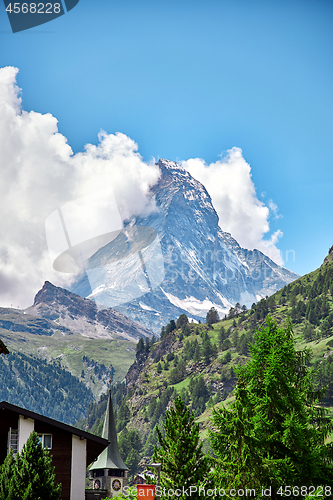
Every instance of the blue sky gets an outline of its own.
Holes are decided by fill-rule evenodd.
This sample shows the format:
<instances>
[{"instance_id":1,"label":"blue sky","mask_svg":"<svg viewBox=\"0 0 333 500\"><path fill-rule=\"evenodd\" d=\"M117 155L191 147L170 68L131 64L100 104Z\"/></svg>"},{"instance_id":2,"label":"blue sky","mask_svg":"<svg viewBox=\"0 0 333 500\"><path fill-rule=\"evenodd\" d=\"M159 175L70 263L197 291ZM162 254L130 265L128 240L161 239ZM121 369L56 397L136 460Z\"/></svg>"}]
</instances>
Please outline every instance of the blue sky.
<instances>
[{"instance_id":1,"label":"blue sky","mask_svg":"<svg viewBox=\"0 0 333 500\"><path fill-rule=\"evenodd\" d=\"M284 233L277 243L286 267L302 275L319 267L333 242L332 221L332 160L331 149L333 133L333 3L329 1L250 1L196 0L140 1L80 0L79 4L65 15L47 24L16 34L11 33L4 6L0 4L0 67L13 66L18 68L17 83L22 90L23 110L52 114L58 121L59 132L64 135L75 153L82 152L86 143L97 144L100 129L112 135L119 131L134 140L144 161L162 158L181 161L200 157L208 164L218 161L221 154L234 147L241 148L245 161L251 165L252 178L258 198L268 206L271 199L278 209L279 218L270 213L268 237L278 230Z\"/></svg>"}]
</instances>

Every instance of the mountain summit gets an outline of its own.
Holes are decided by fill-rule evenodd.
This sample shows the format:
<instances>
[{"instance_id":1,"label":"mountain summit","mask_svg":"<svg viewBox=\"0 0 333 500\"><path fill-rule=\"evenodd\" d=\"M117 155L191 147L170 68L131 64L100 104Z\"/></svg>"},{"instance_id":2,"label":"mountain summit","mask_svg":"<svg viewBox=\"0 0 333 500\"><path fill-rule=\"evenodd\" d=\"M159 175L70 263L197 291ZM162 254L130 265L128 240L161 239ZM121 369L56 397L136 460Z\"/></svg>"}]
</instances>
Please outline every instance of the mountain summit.
<instances>
[{"instance_id":1,"label":"mountain summit","mask_svg":"<svg viewBox=\"0 0 333 500\"><path fill-rule=\"evenodd\" d=\"M155 198L156 209L145 217L137 217L128 222L128 228L150 227L157 233L163 258L164 269L163 280L156 286L147 288L145 294L125 303L108 304L105 298L105 288L113 289L114 301L121 292L121 286L116 292L114 282L126 284L133 279L133 268L120 261L114 266L111 274L106 265L104 276L99 268L100 286L93 290L93 294L88 290L86 277L81 276L71 290L83 296L88 296L105 305L110 305L144 326L156 332L172 318L177 318L182 312L197 320L205 318L207 311L214 306L222 315L238 302L247 306L274 292L298 278L296 274L276 264L268 257L258 250L247 250L241 247L231 235L220 228L218 217L208 193L203 185L195 179L179 163L163 159L157 162L161 173L159 180L151 189L151 195ZM107 256L111 251L111 246L107 245L98 251L100 261L107 262Z\"/></svg>"},{"instance_id":2,"label":"mountain summit","mask_svg":"<svg viewBox=\"0 0 333 500\"><path fill-rule=\"evenodd\" d=\"M75 332L87 337L99 339L102 338L122 338L127 340L136 341L141 337L149 337L153 334L148 330L133 322L118 311L111 309L99 310L94 302L78 296L62 288L58 287L47 281L35 296L34 304L25 310L24 314L46 319L53 322L69 332Z\"/></svg>"}]
</instances>

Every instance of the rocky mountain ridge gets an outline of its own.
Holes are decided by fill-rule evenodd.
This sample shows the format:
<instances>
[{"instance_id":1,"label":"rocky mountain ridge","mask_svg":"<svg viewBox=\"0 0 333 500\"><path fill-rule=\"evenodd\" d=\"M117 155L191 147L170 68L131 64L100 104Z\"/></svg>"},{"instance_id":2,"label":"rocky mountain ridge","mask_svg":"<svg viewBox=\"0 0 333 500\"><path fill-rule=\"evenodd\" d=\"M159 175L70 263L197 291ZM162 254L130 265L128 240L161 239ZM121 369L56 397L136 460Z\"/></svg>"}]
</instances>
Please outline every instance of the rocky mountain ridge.
<instances>
[{"instance_id":1,"label":"rocky mountain ridge","mask_svg":"<svg viewBox=\"0 0 333 500\"><path fill-rule=\"evenodd\" d=\"M92 298L98 303L112 305L124 314L147 328L159 333L162 325L184 313L197 321L205 317L208 310L213 306L223 315L238 302L247 306L274 292L297 278L296 274L278 265L258 250L247 250L241 247L231 235L219 227L218 216L212 204L211 198L203 185L192 177L185 169L175 162L167 160L159 160L158 165L161 172L159 180L151 189L151 196L155 199L156 209L144 217L138 217L126 222L128 228L150 228L157 233L161 251L157 265L154 261L155 255L146 248L142 252L146 265L152 268L152 279L156 273L155 286L145 288L144 280L138 277L142 273L140 259L135 263L125 259L103 265L115 247L114 243L107 245L98 251L98 262L92 258L90 265L99 265L97 274L102 286L95 286L92 293L86 276L81 276L71 288L75 293ZM123 288L129 289L136 282L138 293L133 300L122 301ZM161 260L163 260L163 277L161 271Z\"/></svg>"},{"instance_id":2,"label":"rocky mountain ridge","mask_svg":"<svg viewBox=\"0 0 333 500\"><path fill-rule=\"evenodd\" d=\"M326 256L322 265L324 266L324 265L329 263L333 261L333 246L331 246L329 250L328 255Z\"/></svg>"},{"instance_id":3,"label":"rocky mountain ridge","mask_svg":"<svg viewBox=\"0 0 333 500\"><path fill-rule=\"evenodd\" d=\"M58 329L70 332L76 332L84 336L92 338L111 338L115 337L133 341L137 341L141 337L149 337L153 334L148 330L126 317L118 311L111 309L99 309L94 301L83 298L65 289L58 287L47 281L46 281L40 291L36 294L33 305L26 309L25 313L36 317L35 321L39 323L42 321L50 320L56 323Z\"/></svg>"},{"instance_id":4,"label":"rocky mountain ridge","mask_svg":"<svg viewBox=\"0 0 333 500\"><path fill-rule=\"evenodd\" d=\"M135 356L135 345L139 338L151 337L153 333L123 316L120 312L109 309L99 310L94 301L80 297L49 282L45 282L44 286L35 296L34 304L25 310L6 308L0 308L0 336L4 341L10 352L14 355L26 355L33 358L40 358L45 362L51 363L57 361L91 391L96 398L108 387L110 378L115 382L123 380ZM25 378L23 366L22 374L18 374L18 379L22 376L21 386Z\"/></svg>"}]
</instances>

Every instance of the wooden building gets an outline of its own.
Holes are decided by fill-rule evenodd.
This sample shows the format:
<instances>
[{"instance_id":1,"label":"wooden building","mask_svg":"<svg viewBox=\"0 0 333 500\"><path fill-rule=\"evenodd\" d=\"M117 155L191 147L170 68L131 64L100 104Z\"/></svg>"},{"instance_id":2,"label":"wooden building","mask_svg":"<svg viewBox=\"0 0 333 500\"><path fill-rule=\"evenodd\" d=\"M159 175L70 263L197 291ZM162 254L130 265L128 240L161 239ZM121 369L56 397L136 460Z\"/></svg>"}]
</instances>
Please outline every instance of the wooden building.
<instances>
[{"instance_id":1,"label":"wooden building","mask_svg":"<svg viewBox=\"0 0 333 500\"><path fill-rule=\"evenodd\" d=\"M21 451L28 438L34 429L39 435L44 447L50 450L52 458L52 463L55 468L56 481L62 484L61 500L85 500L86 467L93 462L109 444L108 440L91 434L71 426L3 401L0 404L0 464L3 462L10 448L16 453Z\"/></svg>"},{"instance_id":2,"label":"wooden building","mask_svg":"<svg viewBox=\"0 0 333 500\"><path fill-rule=\"evenodd\" d=\"M150 472L144 471L146 472L137 474L133 481L133 484L138 485L152 484L152 480L154 479L154 474Z\"/></svg>"}]
</instances>

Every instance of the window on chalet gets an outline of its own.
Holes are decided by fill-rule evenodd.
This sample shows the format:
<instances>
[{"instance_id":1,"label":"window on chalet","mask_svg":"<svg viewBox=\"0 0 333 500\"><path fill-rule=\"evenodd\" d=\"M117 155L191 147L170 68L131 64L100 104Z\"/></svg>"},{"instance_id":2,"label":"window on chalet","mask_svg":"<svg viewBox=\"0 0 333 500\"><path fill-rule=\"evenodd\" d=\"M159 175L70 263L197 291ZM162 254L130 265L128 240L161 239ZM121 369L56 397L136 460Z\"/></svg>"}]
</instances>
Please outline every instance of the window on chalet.
<instances>
[{"instance_id":1,"label":"window on chalet","mask_svg":"<svg viewBox=\"0 0 333 500\"><path fill-rule=\"evenodd\" d=\"M8 434L8 453L12 447L13 453L15 456L18 452L19 444L19 438L18 429L14 429L10 428Z\"/></svg>"},{"instance_id":2,"label":"window on chalet","mask_svg":"<svg viewBox=\"0 0 333 500\"><path fill-rule=\"evenodd\" d=\"M38 434L39 439L42 444L44 448L48 449L52 449L52 435L50 434Z\"/></svg>"}]
</instances>

